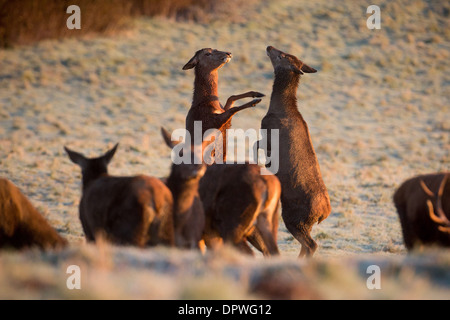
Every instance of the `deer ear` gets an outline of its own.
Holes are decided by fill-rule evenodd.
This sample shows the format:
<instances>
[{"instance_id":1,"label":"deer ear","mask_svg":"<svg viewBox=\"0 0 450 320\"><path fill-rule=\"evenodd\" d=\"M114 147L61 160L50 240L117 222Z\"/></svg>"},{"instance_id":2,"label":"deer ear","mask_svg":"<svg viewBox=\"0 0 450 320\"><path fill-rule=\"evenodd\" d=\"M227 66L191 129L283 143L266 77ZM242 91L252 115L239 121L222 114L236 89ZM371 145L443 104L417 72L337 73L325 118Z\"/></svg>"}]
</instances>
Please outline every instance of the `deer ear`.
<instances>
[{"instance_id":1,"label":"deer ear","mask_svg":"<svg viewBox=\"0 0 450 320\"><path fill-rule=\"evenodd\" d=\"M64 149L68 155L70 159L73 163L77 164L82 168L84 168L86 166L87 162L87 158L83 155L70 149L65 146L64 145Z\"/></svg>"},{"instance_id":2,"label":"deer ear","mask_svg":"<svg viewBox=\"0 0 450 320\"><path fill-rule=\"evenodd\" d=\"M305 73L316 73L317 71L317 70L305 64L303 64L301 68L301 72L302 71Z\"/></svg>"},{"instance_id":3,"label":"deer ear","mask_svg":"<svg viewBox=\"0 0 450 320\"><path fill-rule=\"evenodd\" d=\"M291 70L295 73L302 75L303 75L303 72L298 68L296 66L290 65Z\"/></svg>"},{"instance_id":4,"label":"deer ear","mask_svg":"<svg viewBox=\"0 0 450 320\"><path fill-rule=\"evenodd\" d=\"M116 144L113 148L108 151L101 157L105 165L108 165L109 163L112 159L117 149L119 144L117 142Z\"/></svg>"},{"instance_id":5,"label":"deer ear","mask_svg":"<svg viewBox=\"0 0 450 320\"><path fill-rule=\"evenodd\" d=\"M161 127L161 134L165 142L168 147L173 148L173 147L181 142L181 140L177 141L173 141L172 138L172 137L168 130L167 130L163 127Z\"/></svg>"},{"instance_id":6,"label":"deer ear","mask_svg":"<svg viewBox=\"0 0 450 320\"><path fill-rule=\"evenodd\" d=\"M195 57L193 57L183 66L182 70L186 70L194 68L197 64L198 63L198 59L197 55L197 54L193 56Z\"/></svg>"}]
</instances>

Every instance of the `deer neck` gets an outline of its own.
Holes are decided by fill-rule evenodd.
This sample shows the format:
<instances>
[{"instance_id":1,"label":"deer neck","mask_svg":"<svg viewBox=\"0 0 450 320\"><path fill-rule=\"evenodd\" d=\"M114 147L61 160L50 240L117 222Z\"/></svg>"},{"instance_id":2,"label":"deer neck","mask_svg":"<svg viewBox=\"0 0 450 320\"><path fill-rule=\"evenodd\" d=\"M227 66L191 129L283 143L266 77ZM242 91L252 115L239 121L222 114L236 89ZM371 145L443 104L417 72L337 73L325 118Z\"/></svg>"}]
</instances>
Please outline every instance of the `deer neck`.
<instances>
[{"instance_id":1,"label":"deer neck","mask_svg":"<svg viewBox=\"0 0 450 320\"><path fill-rule=\"evenodd\" d=\"M173 201L174 207L174 215L178 216L183 214L189 211L193 204L195 197L198 193L198 181L188 182L181 182L177 179L172 178L174 177L169 177L167 183L168 187L172 193L174 202Z\"/></svg>"},{"instance_id":2,"label":"deer neck","mask_svg":"<svg viewBox=\"0 0 450 320\"><path fill-rule=\"evenodd\" d=\"M83 192L88 188L91 183L100 178L103 177L109 176L107 172L99 174L95 174L87 172L83 172L82 175L82 188Z\"/></svg>"},{"instance_id":3,"label":"deer neck","mask_svg":"<svg viewBox=\"0 0 450 320\"><path fill-rule=\"evenodd\" d=\"M269 109L269 112L274 113L299 113L297 106L297 90L299 83L300 79L300 75L293 72L289 72L277 70L275 70L275 76L271 98Z\"/></svg>"},{"instance_id":4,"label":"deer neck","mask_svg":"<svg viewBox=\"0 0 450 320\"><path fill-rule=\"evenodd\" d=\"M201 70L196 68L195 71L194 90L193 101L193 105L198 105L206 102L217 101L218 103L218 70L214 70L210 72L206 73Z\"/></svg>"}]
</instances>

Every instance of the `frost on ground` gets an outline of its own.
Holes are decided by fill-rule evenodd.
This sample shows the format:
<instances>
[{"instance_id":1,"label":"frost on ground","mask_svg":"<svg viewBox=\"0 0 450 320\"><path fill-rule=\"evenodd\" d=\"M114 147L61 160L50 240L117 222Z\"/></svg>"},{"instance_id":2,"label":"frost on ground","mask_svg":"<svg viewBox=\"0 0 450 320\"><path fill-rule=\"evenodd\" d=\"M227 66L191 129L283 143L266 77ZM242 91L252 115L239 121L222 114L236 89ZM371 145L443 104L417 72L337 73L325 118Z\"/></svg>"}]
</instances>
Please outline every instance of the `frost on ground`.
<instances>
[{"instance_id":1,"label":"frost on ground","mask_svg":"<svg viewBox=\"0 0 450 320\"><path fill-rule=\"evenodd\" d=\"M112 37L44 41L36 45L0 51L0 175L8 178L18 185L57 230L69 239L74 248L84 242L77 209L81 191L79 169L69 161L63 150L64 145L92 156L100 154L117 142L121 145L110 167L110 174L125 175L143 173L160 177L168 174L170 166L169 151L162 141L159 131L161 125L171 129L182 128L192 98L193 72L180 70L196 50L207 46L232 52L233 58L219 73L219 92L223 104L229 95L253 90L265 93L267 97L254 109L242 111L233 118L233 128L257 129L268 107L273 77L272 67L265 53L266 46L271 45L298 56L319 72L303 76L298 92L299 108L308 124L333 208L331 216L313 229L313 236L319 244L316 259L346 258L350 260L366 254L395 261L405 256L399 222L392 201L392 194L402 181L414 175L449 169L450 159L450 34L449 3L433 1L381 1L381 30L369 30L366 26L366 3L362 1L342 1L338 4L322 0L311 3L292 0L268 1L261 1L249 11L245 22L235 23L220 21L203 24L185 23L162 19L138 19L131 30ZM283 260L295 265L297 260L284 260L298 255L299 245L281 223L278 239ZM56 271L45 266L52 261L31 254L0 258L0 272L8 273L14 262L36 260L36 268L43 268L43 273ZM182 294L168 291L166 296L181 298Z\"/></svg>"},{"instance_id":2,"label":"frost on ground","mask_svg":"<svg viewBox=\"0 0 450 320\"><path fill-rule=\"evenodd\" d=\"M243 256L228 248L202 256L198 252L159 248L148 250L112 247L103 244L96 246L86 245L74 247L61 252L41 253L33 250L23 253L4 253L0 258L0 299L204 299L208 300L223 299L385 299L450 299L450 257L448 253L436 251L408 256L394 256L390 257L361 255L344 259L333 257L302 261L285 257L265 261ZM68 267L78 265L80 289L68 290L67 282L74 273ZM378 280L372 280L374 265L380 268ZM372 284L379 280L379 289L375 289Z\"/></svg>"}]
</instances>

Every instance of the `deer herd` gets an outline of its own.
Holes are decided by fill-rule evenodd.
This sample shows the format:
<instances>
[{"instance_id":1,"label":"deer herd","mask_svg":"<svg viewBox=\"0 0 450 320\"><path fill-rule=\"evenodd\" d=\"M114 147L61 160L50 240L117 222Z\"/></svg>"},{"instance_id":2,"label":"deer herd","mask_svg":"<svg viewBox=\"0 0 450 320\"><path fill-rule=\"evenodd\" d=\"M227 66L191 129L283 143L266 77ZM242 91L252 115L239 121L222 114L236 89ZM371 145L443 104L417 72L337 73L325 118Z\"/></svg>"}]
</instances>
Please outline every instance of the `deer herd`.
<instances>
[{"instance_id":1,"label":"deer herd","mask_svg":"<svg viewBox=\"0 0 450 320\"><path fill-rule=\"evenodd\" d=\"M184 156L193 161L171 165L169 177L159 178L145 175L129 176L110 176L107 168L118 148L118 144L99 157L87 158L81 153L64 146L69 159L82 169L82 194L79 206L79 217L87 241L92 242L101 237L114 244L144 247L160 245L199 250L214 250L227 243L248 254L254 253L250 244L265 256L278 255L277 235L280 206L282 217L287 229L301 244L300 256L312 257L318 246L310 234L313 226L327 218L331 211L330 200L325 186L306 122L298 110L296 95L301 75L317 71L295 57L270 46L265 49L274 69L274 83L268 110L261 122L261 129L268 129L265 154L271 154L270 130L279 130L279 170L273 174L256 164L248 163L233 164L220 162L207 165L202 159L204 151L212 142L205 139L198 145L172 140L171 133L165 128L161 128L162 138L170 149L181 143L186 144ZM419 245L434 245L450 247L450 172L416 176L404 182L395 192L393 200L399 216L405 245L409 251ZM199 50L184 66L182 70L195 69L193 101L186 117L186 131L192 133L195 121L201 121L203 134L212 129L218 130L217 142L224 147L212 150L214 158L226 159L227 130L231 127L231 119L237 112L257 105L265 94L251 91L229 97L224 106L220 104L218 94L218 70L231 60L231 53L207 48ZM36 246L44 250L62 248L68 245L68 241L59 235L11 181L0 178L0 248L23 248ZM249 102L234 107L236 100L254 98Z\"/></svg>"}]
</instances>

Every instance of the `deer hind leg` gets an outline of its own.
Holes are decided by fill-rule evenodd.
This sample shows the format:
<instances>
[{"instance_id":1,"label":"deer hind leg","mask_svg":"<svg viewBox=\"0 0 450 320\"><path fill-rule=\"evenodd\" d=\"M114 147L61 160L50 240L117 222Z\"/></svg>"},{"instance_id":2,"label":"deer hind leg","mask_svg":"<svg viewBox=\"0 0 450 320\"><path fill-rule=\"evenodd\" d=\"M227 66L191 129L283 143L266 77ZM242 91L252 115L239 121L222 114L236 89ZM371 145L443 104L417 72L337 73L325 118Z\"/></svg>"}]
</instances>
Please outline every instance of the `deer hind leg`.
<instances>
[{"instance_id":1,"label":"deer hind leg","mask_svg":"<svg viewBox=\"0 0 450 320\"><path fill-rule=\"evenodd\" d=\"M317 248L317 243L308 235L306 235L303 240L301 249L300 253L298 257L300 258L307 257L312 257L315 252Z\"/></svg>"},{"instance_id":2,"label":"deer hind leg","mask_svg":"<svg viewBox=\"0 0 450 320\"><path fill-rule=\"evenodd\" d=\"M301 229L300 234L300 236L296 239L298 239L302 246L300 251L299 258L306 257L312 257L316 250L318 246L317 244L312 238L310 234L310 230L305 229Z\"/></svg>"},{"instance_id":3,"label":"deer hind leg","mask_svg":"<svg viewBox=\"0 0 450 320\"><path fill-rule=\"evenodd\" d=\"M262 239L265 245L267 251L264 255L268 256L273 255L279 255L279 251L277 243L279 209L280 205L279 196L272 192L268 192L273 196L269 196L269 199L276 199L276 202L270 201L263 211L261 213L258 218L256 228Z\"/></svg>"},{"instance_id":4,"label":"deer hind leg","mask_svg":"<svg viewBox=\"0 0 450 320\"><path fill-rule=\"evenodd\" d=\"M269 250L268 250L260 233L256 228L247 238L247 239L258 251L262 252L264 256L268 256L269 254Z\"/></svg>"},{"instance_id":5,"label":"deer hind leg","mask_svg":"<svg viewBox=\"0 0 450 320\"><path fill-rule=\"evenodd\" d=\"M279 251L276 240L270 229L269 225L265 224L262 226L258 227L258 231L259 231L268 251L268 255L279 255Z\"/></svg>"},{"instance_id":6,"label":"deer hind leg","mask_svg":"<svg viewBox=\"0 0 450 320\"><path fill-rule=\"evenodd\" d=\"M240 251L243 253L250 255L253 255L253 251L249 246L246 240L247 239L244 239L238 243L235 244L235 247Z\"/></svg>"},{"instance_id":7,"label":"deer hind leg","mask_svg":"<svg viewBox=\"0 0 450 320\"><path fill-rule=\"evenodd\" d=\"M313 225L308 225L302 222L296 224L290 223L285 223L287 228L294 237L296 239L300 242L301 246L301 250L298 258L307 257L312 257L318 246L316 242L312 238L310 234Z\"/></svg>"},{"instance_id":8,"label":"deer hind leg","mask_svg":"<svg viewBox=\"0 0 450 320\"><path fill-rule=\"evenodd\" d=\"M269 222L263 218L259 217L255 229L248 238L249 242L257 249L262 252L264 256L279 255L279 252L276 240L276 234L273 234L273 229Z\"/></svg>"}]
</instances>

